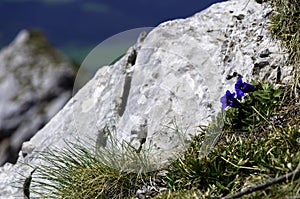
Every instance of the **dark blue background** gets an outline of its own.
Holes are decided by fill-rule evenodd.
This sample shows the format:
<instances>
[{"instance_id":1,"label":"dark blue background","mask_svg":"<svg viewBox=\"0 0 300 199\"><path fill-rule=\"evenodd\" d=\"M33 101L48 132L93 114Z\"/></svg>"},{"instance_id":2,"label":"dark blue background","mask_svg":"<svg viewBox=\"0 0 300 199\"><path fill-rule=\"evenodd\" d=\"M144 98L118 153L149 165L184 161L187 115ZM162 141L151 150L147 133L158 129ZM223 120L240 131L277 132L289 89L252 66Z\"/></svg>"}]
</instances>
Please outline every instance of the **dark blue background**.
<instances>
[{"instance_id":1,"label":"dark blue background","mask_svg":"<svg viewBox=\"0 0 300 199\"><path fill-rule=\"evenodd\" d=\"M9 44L20 30L26 28L32 28L42 30L52 44L61 49L69 56L80 62L87 52L100 42L111 36L126 30L141 27L152 27L156 26L162 22L172 19L188 17L206 8L212 4L222 0L125 0L32 0L0 0L0 47Z\"/></svg>"}]
</instances>

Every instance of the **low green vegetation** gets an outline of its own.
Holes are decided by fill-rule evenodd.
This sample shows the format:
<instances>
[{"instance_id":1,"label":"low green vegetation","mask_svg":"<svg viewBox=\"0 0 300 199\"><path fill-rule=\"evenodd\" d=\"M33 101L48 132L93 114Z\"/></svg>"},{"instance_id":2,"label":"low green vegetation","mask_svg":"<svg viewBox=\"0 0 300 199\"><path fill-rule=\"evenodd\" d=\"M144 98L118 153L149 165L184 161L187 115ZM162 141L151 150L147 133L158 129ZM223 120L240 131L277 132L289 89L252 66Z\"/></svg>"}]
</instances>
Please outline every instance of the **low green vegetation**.
<instances>
[{"instance_id":1,"label":"low green vegetation","mask_svg":"<svg viewBox=\"0 0 300 199\"><path fill-rule=\"evenodd\" d=\"M111 142L114 147L100 148L95 152L91 144L78 141L77 143L66 143L67 147L63 149L52 149L48 152L42 152L40 155L44 164L36 169L35 173L30 186L30 192L38 196L37 198L52 198L75 199L89 198L114 199L123 199L134 195L142 183L142 181L146 181L151 176L155 175L155 172L147 173L143 170L151 170L148 160L150 159L146 156L146 151L141 150L139 152L128 143L117 143L118 141L109 136Z\"/></svg>"},{"instance_id":2,"label":"low green vegetation","mask_svg":"<svg viewBox=\"0 0 300 199\"><path fill-rule=\"evenodd\" d=\"M258 184L293 171L297 167L300 162L300 119L297 113L300 111L300 104L296 105L296 99L284 98L284 91L280 88L275 88L269 84L257 84L258 90L247 95L241 105L237 110L230 107L227 111L223 134L216 146L206 157L199 158L201 143L204 140L205 132L201 133L195 138L189 150L169 167L165 180L170 191L156 198L191 198L191 194L202 193L196 197L203 198L216 198L223 197L229 194L233 194L250 185ZM293 197L300 196L300 179L292 179L280 184L273 185L261 191L252 193L243 198L282 198L288 196Z\"/></svg>"},{"instance_id":3,"label":"low green vegetation","mask_svg":"<svg viewBox=\"0 0 300 199\"><path fill-rule=\"evenodd\" d=\"M256 185L289 173L296 169L300 162L300 117L298 113L300 112L299 98L291 98L286 94L290 89L277 88L265 83L255 83L257 90L246 95L238 108L227 107L226 112L225 124L222 135L214 148L208 155L203 157L199 156L202 144L205 138L206 129L199 130L199 135L194 138L188 150L166 168L155 172L133 172L121 166L128 165L128 159L133 160L142 159L137 165L144 165L148 157L138 155L139 159L131 157L137 157L137 151L132 149L129 144L121 150L127 151L125 157L130 157L120 161L121 156L116 156L117 151L112 153L105 150L95 154L86 144L72 144L62 150L55 150L42 154L42 160L47 163L36 170L35 178L32 183L30 189L42 198L134 198L138 189L141 189L144 184L152 178L159 178L164 182L166 191L154 194L152 198L162 199L167 198L219 198L236 193L250 186ZM263 189L243 196L243 198L271 198L300 197L300 181L299 176L284 180L284 182L276 183ZM158 177L156 173L164 171L165 175ZM105 156L112 157L107 159Z\"/></svg>"}]
</instances>

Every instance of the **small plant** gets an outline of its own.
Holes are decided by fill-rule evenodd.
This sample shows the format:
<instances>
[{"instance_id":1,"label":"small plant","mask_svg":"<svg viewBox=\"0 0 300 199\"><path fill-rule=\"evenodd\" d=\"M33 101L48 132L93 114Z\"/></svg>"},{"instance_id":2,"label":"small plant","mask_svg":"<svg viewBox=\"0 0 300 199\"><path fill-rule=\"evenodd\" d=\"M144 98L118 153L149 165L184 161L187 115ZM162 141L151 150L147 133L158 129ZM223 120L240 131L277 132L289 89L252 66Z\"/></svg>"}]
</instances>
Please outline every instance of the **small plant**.
<instances>
[{"instance_id":1,"label":"small plant","mask_svg":"<svg viewBox=\"0 0 300 199\"><path fill-rule=\"evenodd\" d=\"M244 98L245 93L253 92L255 90L255 86L252 85L247 83L243 82L241 77L239 77L236 84L235 85L235 89L237 93L237 98L235 98L235 93L232 93L228 90L227 90L225 95L220 99L220 101L222 104L222 108L223 110L228 106L235 108L238 108L240 105L240 99L241 101L243 96Z\"/></svg>"},{"instance_id":2,"label":"small plant","mask_svg":"<svg viewBox=\"0 0 300 199\"><path fill-rule=\"evenodd\" d=\"M167 170L167 174L165 178L169 191L156 198L170 197L168 198L192 198L198 193L202 194L197 198L221 198L237 192L251 186L268 181L278 181L276 177L286 175L295 169L300 163L300 142L299 117L295 117L291 119L292 123L288 120L283 120L280 125L275 125L272 120L279 113L285 115L290 109L299 110L299 105L292 103L290 98L284 98L285 94L281 88L277 88L268 83L256 83L250 84L243 82L240 77L235 86L236 94L229 91L220 99L226 112L224 131L223 136L207 156L198 156L202 151L201 147L205 141L204 137L207 129L201 130L199 135L195 137L188 151L172 164ZM276 184L265 187L263 191L258 191L243 197L246 198L268 198L299 197L300 187L300 178L284 179L284 183ZM290 124L295 124L295 120L298 120L298 125L291 126ZM245 136L241 136L240 131L244 132Z\"/></svg>"},{"instance_id":3,"label":"small plant","mask_svg":"<svg viewBox=\"0 0 300 199\"><path fill-rule=\"evenodd\" d=\"M173 192L180 192L184 190L196 189L203 193L206 193L207 198L224 196L238 191L248 185L259 183L274 177L288 173L291 169L296 168L300 161L300 144L296 141L299 136L299 129L294 128L288 129L281 129L276 132L271 130L264 132L264 136L260 137L242 138L235 136L228 137L216 146L207 156L200 159L198 156L199 147L199 140L201 144L201 137L195 138L195 142L186 154L176 161L169 167L167 175L165 179L168 183L168 188ZM297 194L300 184L300 179L293 181L285 181L289 184L276 185L275 187L290 187L287 189L279 191L277 188L268 188L269 195L282 196ZM253 194L259 197L263 196L264 192Z\"/></svg>"},{"instance_id":4,"label":"small plant","mask_svg":"<svg viewBox=\"0 0 300 199\"><path fill-rule=\"evenodd\" d=\"M226 117L225 124L226 128L234 131L238 130L245 131L253 130L253 129L261 124L268 121L274 112L275 113L282 103L282 101L284 94L283 90L280 88L275 88L272 84L268 83L256 83L255 86L250 84L244 83L242 82L242 78L238 78L235 88L237 93L237 98L234 98L234 93L232 94L228 90L225 96L221 98L220 102L221 100L224 109L228 106L235 108L236 109L227 109L226 113ZM248 95L244 96L246 92Z\"/></svg>"},{"instance_id":5,"label":"small plant","mask_svg":"<svg viewBox=\"0 0 300 199\"><path fill-rule=\"evenodd\" d=\"M42 152L41 155L42 166L38 167L34 173L30 187L31 193L40 198L62 198L66 199L99 198L119 199L128 198L134 196L137 191L153 172L143 173L144 169L149 169L147 163L148 157L142 150L137 153L137 150L127 143L120 143L110 135L109 138L115 148L101 148L95 153L90 144L80 142L74 143L66 143L67 147L63 149L52 149L47 152Z\"/></svg>"},{"instance_id":6,"label":"small plant","mask_svg":"<svg viewBox=\"0 0 300 199\"><path fill-rule=\"evenodd\" d=\"M81 145L73 144L62 150L54 150L41 154L44 162L43 166L37 168L35 175L33 177L30 189L33 194L37 196L37 198L62 198L66 199L68 198L72 199L91 198L123 198L128 197L134 194L139 180L138 174L121 172L113 168L104 165L98 157L94 155L86 148Z\"/></svg>"}]
</instances>

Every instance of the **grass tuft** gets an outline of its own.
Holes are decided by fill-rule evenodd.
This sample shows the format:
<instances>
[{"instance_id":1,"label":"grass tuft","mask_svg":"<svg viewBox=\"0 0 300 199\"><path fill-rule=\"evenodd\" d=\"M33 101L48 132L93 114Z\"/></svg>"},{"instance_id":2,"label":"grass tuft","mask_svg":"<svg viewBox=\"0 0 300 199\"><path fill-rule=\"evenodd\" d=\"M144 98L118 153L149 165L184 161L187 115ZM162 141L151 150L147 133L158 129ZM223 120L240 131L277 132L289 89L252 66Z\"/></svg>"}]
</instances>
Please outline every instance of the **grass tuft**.
<instances>
[{"instance_id":1,"label":"grass tuft","mask_svg":"<svg viewBox=\"0 0 300 199\"><path fill-rule=\"evenodd\" d=\"M43 165L37 168L34 174L30 188L31 192L35 194L39 198L61 198L66 199L97 198L106 199L104 198L115 199L128 198L134 195L139 187L141 186L143 180L147 179L149 175L147 173L131 172L127 170L123 170L119 167L121 162L126 161L122 163L129 166L128 158L137 158L143 162L141 159L142 157L137 155L135 151L127 151L127 155L131 153L131 156L123 157L120 161L120 156L111 157L117 155L108 150L100 150L96 153L94 153L89 144L80 143L67 143L67 147L63 149L53 149L50 151L41 153L41 159L44 163ZM106 157L105 161L102 157ZM108 159L108 154L111 158ZM116 161L114 163L110 161Z\"/></svg>"}]
</instances>

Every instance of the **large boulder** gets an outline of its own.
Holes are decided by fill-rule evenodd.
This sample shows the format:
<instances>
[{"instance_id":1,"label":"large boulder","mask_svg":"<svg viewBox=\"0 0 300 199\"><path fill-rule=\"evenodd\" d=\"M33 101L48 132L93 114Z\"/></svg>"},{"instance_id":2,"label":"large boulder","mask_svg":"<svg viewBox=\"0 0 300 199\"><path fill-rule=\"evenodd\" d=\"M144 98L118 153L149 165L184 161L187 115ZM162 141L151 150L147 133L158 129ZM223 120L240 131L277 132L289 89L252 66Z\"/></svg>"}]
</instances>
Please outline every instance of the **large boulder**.
<instances>
[{"instance_id":1,"label":"large boulder","mask_svg":"<svg viewBox=\"0 0 300 199\"><path fill-rule=\"evenodd\" d=\"M263 80L279 83L287 82L291 76L288 70L283 70L287 55L283 54L279 42L272 40L267 28L268 24L267 16L271 12L271 8L265 4L259 4L251 0L234 0L217 4L189 18L165 22L154 29L146 36L141 36L136 44L128 50L124 57L112 66L103 66L97 73L68 103L55 117L28 142L24 144L16 165L7 164L0 170L0 195L4 198L23 196L22 188L15 188L11 182L24 176L30 176L32 169L40 164L38 151L46 151L54 147L62 148L66 146L66 141L87 140L91 138L96 141L95 147L104 147L109 146L104 129L110 126L114 129L113 134L116 139L130 141L135 148L151 146L154 159L160 163L177 149L180 144L179 138L183 135L184 140L195 134L199 125L208 125L221 110L220 98L227 89L233 88L236 78L230 78L235 73L242 74L247 81L252 79ZM176 127L181 131L181 135L176 133Z\"/></svg>"},{"instance_id":2,"label":"large boulder","mask_svg":"<svg viewBox=\"0 0 300 199\"><path fill-rule=\"evenodd\" d=\"M72 95L73 84L75 77L75 70L74 65L54 49L51 46L41 32L30 30L24 30L19 33L14 41L8 46L2 49L0 53L0 91L1 95L0 100L0 165L8 161L14 163L17 159L19 151L23 142L28 140L52 118L63 106Z\"/></svg>"}]
</instances>

